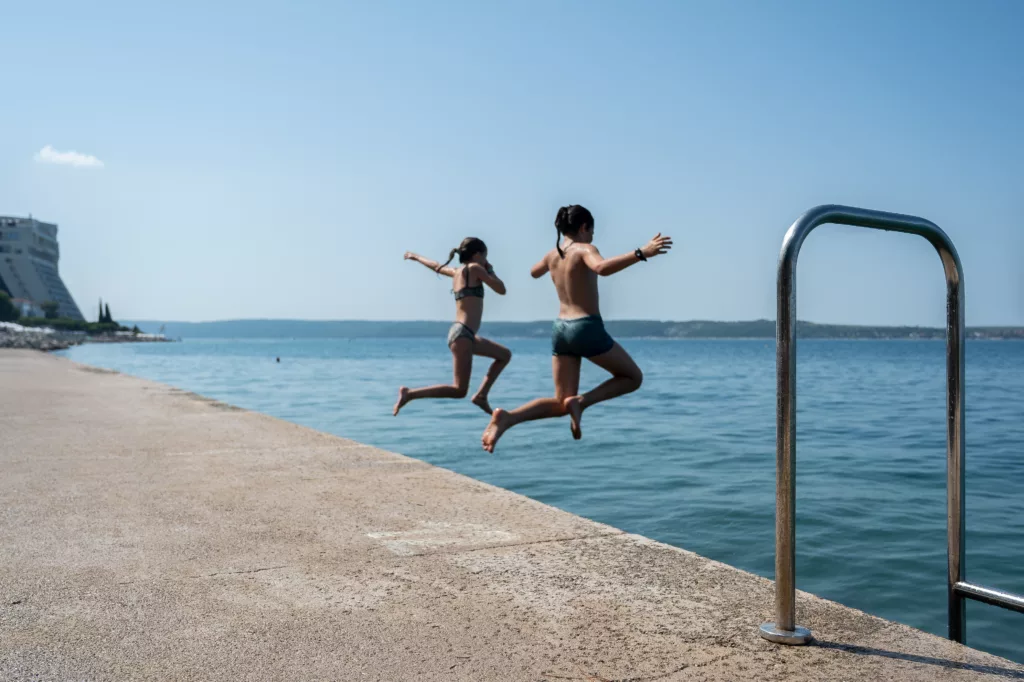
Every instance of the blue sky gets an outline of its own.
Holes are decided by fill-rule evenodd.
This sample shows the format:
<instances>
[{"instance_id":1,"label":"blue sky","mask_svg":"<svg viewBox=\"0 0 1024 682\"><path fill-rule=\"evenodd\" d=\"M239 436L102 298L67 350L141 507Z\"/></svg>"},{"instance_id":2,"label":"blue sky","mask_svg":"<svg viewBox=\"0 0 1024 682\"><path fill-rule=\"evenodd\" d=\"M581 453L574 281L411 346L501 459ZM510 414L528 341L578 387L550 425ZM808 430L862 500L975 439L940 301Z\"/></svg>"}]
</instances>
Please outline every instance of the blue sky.
<instances>
[{"instance_id":1,"label":"blue sky","mask_svg":"<svg viewBox=\"0 0 1024 682\"><path fill-rule=\"evenodd\" d=\"M609 318L696 319L774 318L775 265L784 230L807 208L822 203L843 203L925 216L945 228L958 246L965 270L969 324L1024 324L1024 3L1014 0L963 2L452 2L175 2L40 2L7 4L0 81L0 214L31 214L60 224L61 272L80 306L90 312L101 295L122 318L197 320L263 317L334 319L450 319L454 310L446 282L400 258L406 248L437 258L469 234L485 239L510 295L488 297L488 319L547 319L558 311L551 285L529 279L528 269L554 242L553 216L560 205L581 202L596 214L598 247L608 256L632 249L660 230L676 237L673 254L602 281L603 310ZM808 240L800 260L799 317L821 322L942 325L944 316L942 267L927 242L907 236L823 226ZM94 165L39 152L47 148L94 157Z\"/></svg>"}]
</instances>

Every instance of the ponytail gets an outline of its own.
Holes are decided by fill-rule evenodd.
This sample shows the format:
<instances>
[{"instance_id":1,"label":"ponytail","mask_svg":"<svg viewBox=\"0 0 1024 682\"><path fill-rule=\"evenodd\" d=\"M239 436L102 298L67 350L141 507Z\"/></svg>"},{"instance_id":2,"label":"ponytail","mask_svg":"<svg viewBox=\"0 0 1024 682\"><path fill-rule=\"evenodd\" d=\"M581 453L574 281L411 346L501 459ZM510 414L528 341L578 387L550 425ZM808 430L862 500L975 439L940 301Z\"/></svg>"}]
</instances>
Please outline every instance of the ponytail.
<instances>
[{"instance_id":1,"label":"ponytail","mask_svg":"<svg viewBox=\"0 0 1024 682\"><path fill-rule=\"evenodd\" d=\"M560 256L563 260L565 255L560 245L561 237L564 229L568 228L569 222L569 207L561 207L558 211L554 223L556 230L556 249Z\"/></svg>"},{"instance_id":2,"label":"ponytail","mask_svg":"<svg viewBox=\"0 0 1024 682\"><path fill-rule=\"evenodd\" d=\"M444 263L438 266L437 271L438 272L452 262L456 254L460 254L460 248L453 248L450 252L448 260Z\"/></svg>"},{"instance_id":3,"label":"ponytail","mask_svg":"<svg viewBox=\"0 0 1024 682\"><path fill-rule=\"evenodd\" d=\"M556 230L556 249L562 259L566 255L560 245L561 234L571 238L578 234L579 230L588 224L592 226L594 222L592 214L585 207L578 205L572 205L559 208L554 223Z\"/></svg>"}]
</instances>

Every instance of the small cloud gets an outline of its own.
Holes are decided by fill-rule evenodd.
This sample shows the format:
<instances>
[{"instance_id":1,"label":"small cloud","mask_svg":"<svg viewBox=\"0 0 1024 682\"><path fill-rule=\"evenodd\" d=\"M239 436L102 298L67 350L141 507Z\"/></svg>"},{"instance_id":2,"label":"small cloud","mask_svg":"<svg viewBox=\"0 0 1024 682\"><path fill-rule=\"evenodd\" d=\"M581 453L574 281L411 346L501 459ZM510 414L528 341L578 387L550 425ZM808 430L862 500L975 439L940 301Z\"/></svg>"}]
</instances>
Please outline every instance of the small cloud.
<instances>
[{"instance_id":1,"label":"small cloud","mask_svg":"<svg viewBox=\"0 0 1024 682\"><path fill-rule=\"evenodd\" d=\"M62 152L54 149L51 145L46 145L36 154L35 158L37 162L80 167L85 167L100 168L104 167L104 163L95 156L83 154L73 151Z\"/></svg>"}]
</instances>

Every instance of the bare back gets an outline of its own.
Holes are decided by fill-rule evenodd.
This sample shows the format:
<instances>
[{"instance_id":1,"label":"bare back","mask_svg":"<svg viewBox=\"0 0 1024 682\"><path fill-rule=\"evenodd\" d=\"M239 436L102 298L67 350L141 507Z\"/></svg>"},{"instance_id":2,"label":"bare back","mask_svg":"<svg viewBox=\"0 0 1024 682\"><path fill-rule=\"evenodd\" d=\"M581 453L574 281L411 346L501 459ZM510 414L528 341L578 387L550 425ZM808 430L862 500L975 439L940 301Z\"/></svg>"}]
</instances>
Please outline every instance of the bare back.
<instances>
[{"instance_id":1,"label":"bare back","mask_svg":"<svg viewBox=\"0 0 1024 682\"><path fill-rule=\"evenodd\" d=\"M555 248L544 257L560 302L559 318L572 319L600 314L599 305L598 276L584 261L583 254L588 245L573 244L563 249L564 259Z\"/></svg>"},{"instance_id":2,"label":"bare back","mask_svg":"<svg viewBox=\"0 0 1024 682\"><path fill-rule=\"evenodd\" d=\"M455 301L456 309L456 321L465 325L475 332L479 331L482 321L484 302L483 296L467 296ZM464 265L458 269L453 277L453 293L458 292L465 288L479 287L482 283L478 277L471 273L468 265Z\"/></svg>"}]
</instances>

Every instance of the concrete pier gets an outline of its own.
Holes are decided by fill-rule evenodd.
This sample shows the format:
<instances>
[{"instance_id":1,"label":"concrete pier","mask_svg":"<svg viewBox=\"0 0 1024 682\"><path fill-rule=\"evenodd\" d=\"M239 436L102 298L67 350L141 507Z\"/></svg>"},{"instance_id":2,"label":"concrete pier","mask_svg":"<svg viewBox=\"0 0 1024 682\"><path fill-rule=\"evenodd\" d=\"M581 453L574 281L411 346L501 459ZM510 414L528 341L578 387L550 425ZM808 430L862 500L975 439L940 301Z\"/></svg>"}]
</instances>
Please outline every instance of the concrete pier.
<instances>
[{"instance_id":1,"label":"concrete pier","mask_svg":"<svg viewBox=\"0 0 1024 682\"><path fill-rule=\"evenodd\" d=\"M0 350L0 680L919 680L1024 679L1023 666L803 593L798 595L798 622L813 628L818 643L801 649L771 645L757 635L758 624L772 617L772 582L688 552L590 521L425 463L242 410L155 383L87 367L32 351Z\"/></svg>"}]
</instances>

